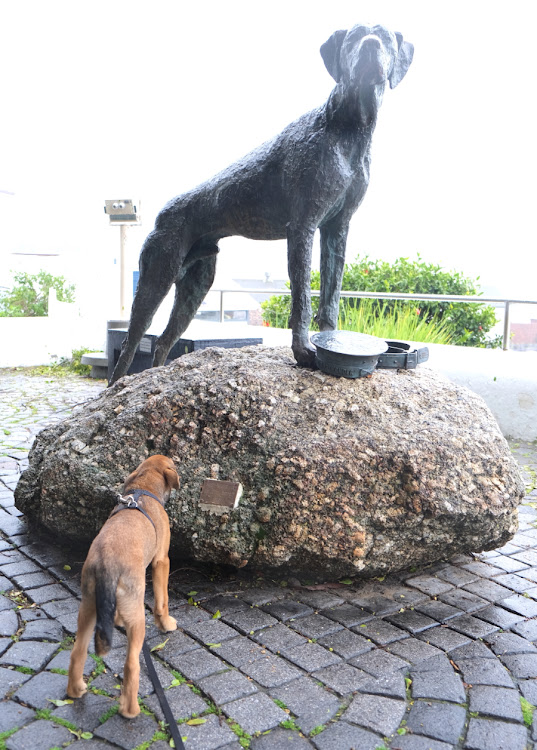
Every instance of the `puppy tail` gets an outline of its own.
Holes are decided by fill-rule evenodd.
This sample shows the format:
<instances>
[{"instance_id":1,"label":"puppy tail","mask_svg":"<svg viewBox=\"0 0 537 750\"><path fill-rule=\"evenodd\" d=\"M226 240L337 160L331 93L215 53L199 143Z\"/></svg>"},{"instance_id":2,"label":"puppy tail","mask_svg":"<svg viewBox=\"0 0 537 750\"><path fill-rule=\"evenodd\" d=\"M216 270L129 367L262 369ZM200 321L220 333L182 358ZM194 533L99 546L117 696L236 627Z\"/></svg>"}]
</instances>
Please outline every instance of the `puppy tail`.
<instances>
[{"instance_id":1,"label":"puppy tail","mask_svg":"<svg viewBox=\"0 0 537 750\"><path fill-rule=\"evenodd\" d=\"M105 576L97 576L95 592L96 614L95 644L97 656L101 656L105 655L111 650L114 626L114 620L116 608L116 593L117 581Z\"/></svg>"}]
</instances>

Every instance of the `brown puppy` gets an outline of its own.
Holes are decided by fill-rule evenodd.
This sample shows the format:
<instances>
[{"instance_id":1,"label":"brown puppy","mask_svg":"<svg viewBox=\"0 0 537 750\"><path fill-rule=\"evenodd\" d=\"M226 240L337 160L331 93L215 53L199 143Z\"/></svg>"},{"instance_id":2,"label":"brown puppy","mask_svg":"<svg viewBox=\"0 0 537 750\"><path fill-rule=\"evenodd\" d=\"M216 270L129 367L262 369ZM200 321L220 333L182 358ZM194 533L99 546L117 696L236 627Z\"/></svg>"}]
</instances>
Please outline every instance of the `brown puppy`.
<instances>
[{"instance_id":1,"label":"brown puppy","mask_svg":"<svg viewBox=\"0 0 537 750\"><path fill-rule=\"evenodd\" d=\"M70 659L67 693L72 698L81 697L86 691L83 673L89 644L94 628L96 651L100 657L110 650L114 624L126 627L128 642L119 712L127 718L134 718L140 711L137 698L139 685L139 656L145 636L145 612L144 605L146 568L151 561L154 596L154 617L157 627L164 632L177 629L176 621L168 614L168 590L170 529L168 516L164 508L172 489L179 487L179 479L173 462L165 456L154 455L144 461L127 479L123 487L124 502L111 515L92 544L82 571L82 599L78 617L77 635ZM158 497L140 493L136 490L147 491ZM129 512L118 512L128 506Z\"/></svg>"}]
</instances>

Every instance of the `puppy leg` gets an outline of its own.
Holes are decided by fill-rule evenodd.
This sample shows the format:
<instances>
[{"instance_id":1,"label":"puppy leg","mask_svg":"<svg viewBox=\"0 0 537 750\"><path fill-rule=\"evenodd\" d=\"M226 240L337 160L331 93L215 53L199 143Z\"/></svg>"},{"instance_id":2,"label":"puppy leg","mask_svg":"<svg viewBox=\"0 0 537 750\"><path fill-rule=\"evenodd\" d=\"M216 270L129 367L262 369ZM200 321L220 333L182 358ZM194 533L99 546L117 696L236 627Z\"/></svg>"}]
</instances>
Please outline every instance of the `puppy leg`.
<instances>
[{"instance_id":1,"label":"puppy leg","mask_svg":"<svg viewBox=\"0 0 537 750\"><path fill-rule=\"evenodd\" d=\"M145 635L145 614L143 600L137 603L136 608L130 607L129 613L124 613L123 617L125 621L128 641L126 661L124 667L124 676L122 689L119 701L119 713L126 718L135 718L140 712L138 699L140 664L140 655Z\"/></svg>"},{"instance_id":2,"label":"puppy leg","mask_svg":"<svg viewBox=\"0 0 537 750\"><path fill-rule=\"evenodd\" d=\"M71 654L68 675L67 693L70 698L80 698L86 691L87 687L83 677L83 670L87 655L89 643L95 627L96 619L95 599L83 598L79 611L77 633L75 642Z\"/></svg>"},{"instance_id":3,"label":"puppy leg","mask_svg":"<svg viewBox=\"0 0 537 750\"><path fill-rule=\"evenodd\" d=\"M169 559L167 556L159 560L154 559L152 563L152 574L154 597L154 619L157 626L163 633L177 629L176 621L173 617L169 616L168 605L168 586L169 568L170 566Z\"/></svg>"}]
</instances>

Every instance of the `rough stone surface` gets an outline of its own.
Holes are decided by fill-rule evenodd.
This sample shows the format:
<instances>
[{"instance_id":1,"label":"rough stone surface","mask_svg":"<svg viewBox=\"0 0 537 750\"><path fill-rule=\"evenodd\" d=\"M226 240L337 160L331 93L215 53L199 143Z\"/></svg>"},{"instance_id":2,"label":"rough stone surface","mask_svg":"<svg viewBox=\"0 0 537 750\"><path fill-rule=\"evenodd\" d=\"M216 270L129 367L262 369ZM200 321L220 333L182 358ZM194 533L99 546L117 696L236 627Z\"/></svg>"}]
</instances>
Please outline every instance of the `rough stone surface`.
<instances>
[{"instance_id":1,"label":"rough stone surface","mask_svg":"<svg viewBox=\"0 0 537 750\"><path fill-rule=\"evenodd\" d=\"M403 371L379 370L370 378L348 380L296 367L288 348L251 347L242 349L208 349L179 358L170 365L123 378L76 414L40 433L29 455L29 466L16 488L16 505L30 519L63 536L90 542L115 503L115 493L131 470L150 453L161 452L175 458L181 478L181 489L168 505L172 528L172 555L233 564L292 568L294 572L317 570L331 575L352 574L376 575L460 553L490 549L505 544L517 530L516 508L523 496L523 485L515 462L488 408L478 396L426 369ZM200 494L204 479L240 481L244 490L238 508L217 516L200 507Z\"/></svg>"}]
</instances>

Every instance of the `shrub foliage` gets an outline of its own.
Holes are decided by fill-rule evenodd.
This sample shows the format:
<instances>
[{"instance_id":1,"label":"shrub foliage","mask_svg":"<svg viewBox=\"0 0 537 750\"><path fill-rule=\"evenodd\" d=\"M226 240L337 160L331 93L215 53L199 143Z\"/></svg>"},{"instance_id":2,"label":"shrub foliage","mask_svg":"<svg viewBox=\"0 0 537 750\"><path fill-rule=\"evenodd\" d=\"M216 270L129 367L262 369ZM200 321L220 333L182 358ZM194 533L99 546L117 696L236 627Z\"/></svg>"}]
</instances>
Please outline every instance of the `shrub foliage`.
<instances>
[{"instance_id":1,"label":"shrub foliage","mask_svg":"<svg viewBox=\"0 0 537 750\"><path fill-rule=\"evenodd\" d=\"M42 270L34 275L23 272L15 273L13 278L15 283L12 289L6 292L0 292L0 317L27 317L46 316L48 312L48 298L50 288L55 289L58 301L71 303L75 301L75 286L67 283L63 276L54 276Z\"/></svg>"}]
</instances>

